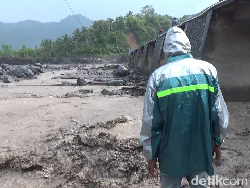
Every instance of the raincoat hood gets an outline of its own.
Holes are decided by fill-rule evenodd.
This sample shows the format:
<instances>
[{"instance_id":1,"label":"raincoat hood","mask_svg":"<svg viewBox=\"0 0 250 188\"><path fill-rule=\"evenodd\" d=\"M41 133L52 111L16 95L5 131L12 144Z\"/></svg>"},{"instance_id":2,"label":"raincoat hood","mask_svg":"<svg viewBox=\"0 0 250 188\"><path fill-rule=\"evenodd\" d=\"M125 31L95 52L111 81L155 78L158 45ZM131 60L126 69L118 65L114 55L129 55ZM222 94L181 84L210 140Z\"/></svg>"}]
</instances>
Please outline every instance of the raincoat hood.
<instances>
[{"instance_id":1,"label":"raincoat hood","mask_svg":"<svg viewBox=\"0 0 250 188\"><path fill-rule=\"evenodd\" d=\"M177 27L173 27L169 29L166 35L164 44L163 49L164 53L167 58L172 57L178 56L180 55L184 55L188 53L191 53L191 45L189 40L183 30Z\"/></svg>"}]
</instances>

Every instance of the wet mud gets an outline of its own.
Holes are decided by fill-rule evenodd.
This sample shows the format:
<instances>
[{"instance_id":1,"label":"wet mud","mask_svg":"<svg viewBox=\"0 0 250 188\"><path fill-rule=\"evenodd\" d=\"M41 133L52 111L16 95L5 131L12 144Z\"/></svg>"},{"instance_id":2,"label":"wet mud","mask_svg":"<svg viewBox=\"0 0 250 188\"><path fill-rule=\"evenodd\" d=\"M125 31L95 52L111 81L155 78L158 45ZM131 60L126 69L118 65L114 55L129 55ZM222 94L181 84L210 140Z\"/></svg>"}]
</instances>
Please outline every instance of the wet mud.
<instances>
[{"instance_id":1,"label":"wet mud","mask_svg":"<svg viewBox=\"0 0 250 188\"><path fill-rule=\"evenodd\" d=\"M143 102L143 97L148 79L135 70L129 69L125 66L119 66L113 62L103 64L95 64L43 65L44 72L35 79L15 82L8 85L0 84L1 91L0 102L1 107L0 111L2 123L0 130L0 177L1 187L26 188L36 187L49 188L76 188L81 187L92 188L126 188L155 188L160 187L160 178L151 178L148 173L146 160L142 154L142 147L139 140L139 134L141 125ZM230 114L230 126L228 135L222 147L222 160L219 166L215 166L216 176L227 178L238 178L250 180L249 142L250 138L250 103L237 102L233 103L227 102ZM226 186L227 188L236 187L246 188L250 186L244 184L237 186ZM183 181L183 187L188 187L187 182ZM82 79L77 82L78 77Z\"/></svg>"},{"instance_id":2,"label":"wet mud","mask_svg":"<svg viewBox=\"0 0 250 188\"><path fill-rule=\"evenodd\" d=\"M43 142L42 146L36 148L35 151L30 151L27 156L13 156L0 163L0 167L1 171L6 170L24 173L32 172L41 178L53 180L59 177L63 178L62 182L54 187L130 187L133 185L138 185L146 179L148 178L146 162L142 155L142 147L138 139L130 139L120 140L108 133L101 131L97 133L92 132L98 128L111 129L119 123L125 123L128 121L125 117L121 117L103 123L101 122L79 126L73 130L61 130L58 134L51 136L45 140Z\"/></svg>"}]
</instances>

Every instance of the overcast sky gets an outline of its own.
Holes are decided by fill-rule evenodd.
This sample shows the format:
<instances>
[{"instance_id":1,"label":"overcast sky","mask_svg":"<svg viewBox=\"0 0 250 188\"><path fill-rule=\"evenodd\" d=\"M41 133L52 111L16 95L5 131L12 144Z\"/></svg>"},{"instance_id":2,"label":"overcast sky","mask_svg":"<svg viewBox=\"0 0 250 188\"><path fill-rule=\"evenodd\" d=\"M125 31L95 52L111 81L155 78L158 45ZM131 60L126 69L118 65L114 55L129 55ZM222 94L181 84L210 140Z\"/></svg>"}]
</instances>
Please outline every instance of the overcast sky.
<instances>
[{"instance_id":1,"label":"overcast sky","mask_svg":"<svg viewBox=\"0 0 250 188\"><path fill-rule=\"evenodd\" d=\"M93 20L97 20L111 18L115 18L118 16L125 16L130 10L134 13L139 13L142 7L148 5L152 5L155 9L156 13L163 15L167 14L171 16L180 17L184 15L190 15L195 14L209 6L219 1L217 0L66 0L71 7L75 14L81 14ZM43 22L55 21L59 21L69 15L73 15L67 4L65 0L0 0L1 3L0 8L0 21L7 23L14 23L19 21L28 20L35 20Z\"/></svg>"}]
</instances>

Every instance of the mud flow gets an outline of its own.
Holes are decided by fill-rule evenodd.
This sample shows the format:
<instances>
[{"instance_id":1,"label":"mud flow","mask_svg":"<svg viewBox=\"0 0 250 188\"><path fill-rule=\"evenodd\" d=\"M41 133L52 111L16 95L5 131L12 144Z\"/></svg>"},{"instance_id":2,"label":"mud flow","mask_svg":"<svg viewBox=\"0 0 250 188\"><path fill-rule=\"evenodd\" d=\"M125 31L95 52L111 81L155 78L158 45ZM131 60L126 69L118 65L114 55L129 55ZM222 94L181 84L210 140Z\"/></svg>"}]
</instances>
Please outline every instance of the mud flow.
<instances>
[{"instance_id":1,"label":"mud flow","mask_svg":"<svg viewBox=\"0 0 250 188\"><path fill-rule=\"evenodd\" d=\"M1 66L2 73L0 87L0 114L1 118L0 135L0 188L31 188L35 187L48 188L77 188L81 187L92 188L108 187L113 188L137 188L160 187L160 178L152 178L148 175L147 162L142 154L142 148L139 138L142 115L144 95L148 79L135 70L109 59L91 59L85 64L69 63L59 64L11 65L5 64ZM249 122L250 103L238 103L228 103L230 114L230 127L227 138L222 148L222 160L219 166L215 166L215 171L220 177L249 179L250 174L249 157L249 147L250 131ZM183 178L182 187L189 187L187 181ZM247 185L239 185L238 187L250 187Z\"/></svg>"}]
</instances>

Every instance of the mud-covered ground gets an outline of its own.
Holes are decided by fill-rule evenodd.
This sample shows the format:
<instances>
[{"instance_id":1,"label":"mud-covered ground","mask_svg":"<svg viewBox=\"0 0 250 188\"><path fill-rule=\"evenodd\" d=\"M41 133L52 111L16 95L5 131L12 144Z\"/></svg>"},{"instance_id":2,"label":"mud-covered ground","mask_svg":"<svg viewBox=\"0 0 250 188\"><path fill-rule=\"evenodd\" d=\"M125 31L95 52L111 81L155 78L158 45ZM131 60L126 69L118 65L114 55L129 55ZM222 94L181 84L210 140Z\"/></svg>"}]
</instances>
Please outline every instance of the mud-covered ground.
<instances>
[{"instance_id":1,"label":"mud-covered ground","mask_svg":"<svg viewBox=\"0 0 250 188\"><path fill-rule=\"evenodd\" d=\"M145 159L142 155L142 149L139 139L141 124L143 104L143 95L147 79L132 69L130 76L122 77L116 77L112 75L115 64L83 65L51 65L45 66L44 73L31 80L24 80L8 84L0 83L0 114L1 118L0 135L0 188L35 188L98 187L127 187L131 188L150 187L160 187L159 179L149 178ZM230 114L230 129L222 151L222 164L216 168L216 172L220 177L235 178L250 178L249 150L250 128L248 123L250 119L250 103L228 103ZM78 86L76 80L79 76L84 78L84 86ZM241 187L249 187L249 185L242 185Z\"/></svg>"}]
</instances>

